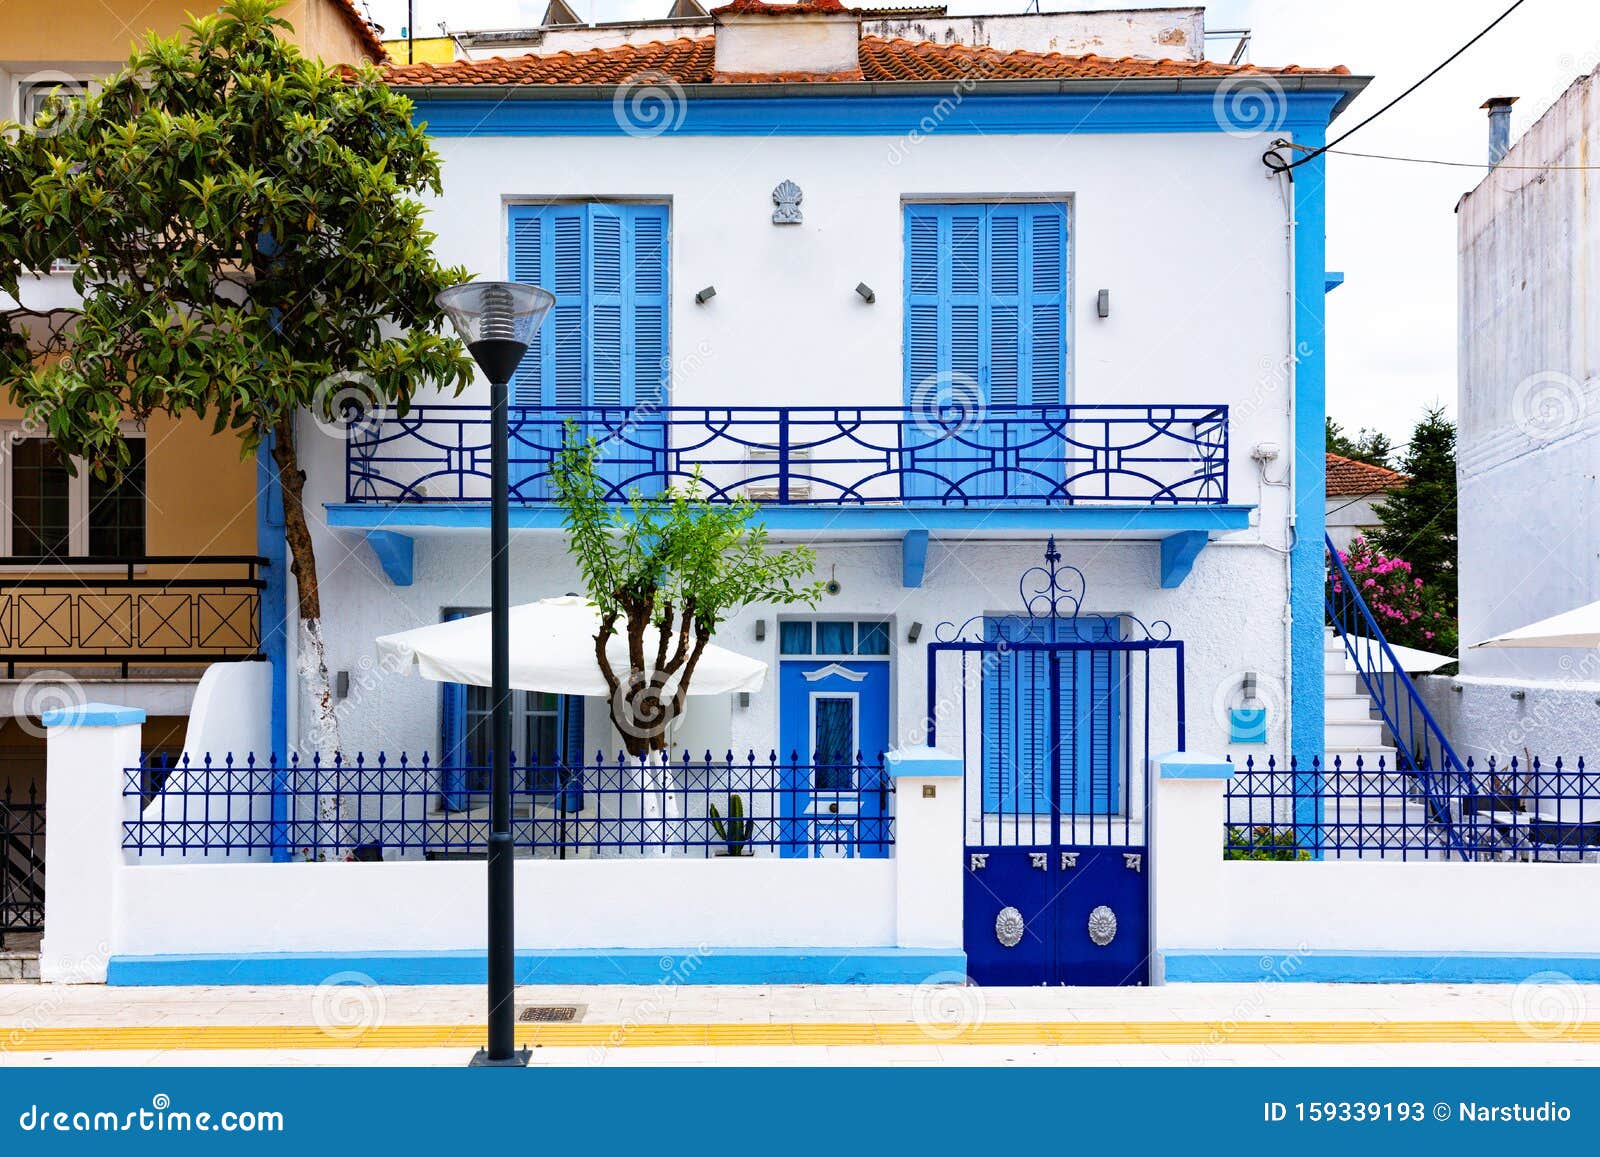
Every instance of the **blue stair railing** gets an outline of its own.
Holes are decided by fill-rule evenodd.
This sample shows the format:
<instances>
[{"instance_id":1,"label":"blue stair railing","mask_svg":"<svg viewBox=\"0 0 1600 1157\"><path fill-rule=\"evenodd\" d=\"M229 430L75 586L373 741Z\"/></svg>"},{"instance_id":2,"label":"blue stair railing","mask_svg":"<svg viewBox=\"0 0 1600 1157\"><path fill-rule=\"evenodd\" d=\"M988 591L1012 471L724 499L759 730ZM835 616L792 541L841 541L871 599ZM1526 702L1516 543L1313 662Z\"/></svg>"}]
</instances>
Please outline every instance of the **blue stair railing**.
<instances>
[{"instance_id":1,"label":"blue stair railing","mask_svg":"<svg viewBox=\"0 0 1600 1157\"><path fill-rule=\"evenodd\" d=\"M1456 754L1383 633L1331 538L1325 536L1330 578L1325 598L1328 621L1343 641L1344 648L1396 747L1395 768L1415 776L1433 821L1446 826L1450 845L1468 859L1449 800L1462 798L1462 787L1470 787L1468 767Z\"/></svg>"}]
</instances>

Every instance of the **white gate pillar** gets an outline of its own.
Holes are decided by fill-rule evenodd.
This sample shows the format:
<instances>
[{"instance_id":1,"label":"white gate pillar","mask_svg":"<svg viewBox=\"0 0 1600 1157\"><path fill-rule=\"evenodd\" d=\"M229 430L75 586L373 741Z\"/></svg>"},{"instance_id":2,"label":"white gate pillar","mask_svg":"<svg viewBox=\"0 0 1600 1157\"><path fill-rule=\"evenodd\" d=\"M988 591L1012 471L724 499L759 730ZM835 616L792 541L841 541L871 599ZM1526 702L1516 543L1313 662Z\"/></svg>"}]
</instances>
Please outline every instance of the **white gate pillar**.
<instances>
[{"instance_id":1,"label":"white gate pillar","mask_svg":"<svg viewBox=\"0 0 1600 1157\"><path fill-rule=\"evenodd\" d=\"M1197 947L1215 943L1219 928L1226 924L1226 895L1222 885L1225 807L1224 788L1233 775L1233 765L1222 757L1188 752L1173 752L1150 757L1155 798L1151 839L1154 878L1152 882L1152 983L1164 982L1164 954L1168 949Z\"/></svg>"},{"instance_id":2,"label":"white gate pillar","mask_svg":"<svg viewBox=\"0 0 1600 1157\"><path fill-rule=\"evenodd\" d=\"M895 778L895 832L897 945L901 947L961 949L962 943L962 759L935 748L902 748L885 754L886 771Z\"/></svg>"},{"instance_id":3,"label":"white gate pillar","mask_svg":"<svg viewBox=\"0 0 1600 1157\"><path fill-rule=\"evenodd\" d=\"M124 770L140 763L143 709L91 703L43 712L42 723L47 730L45 927L41 947L41 980L64 983L104 983L112 947L117 901L117 873L123 864L122 820L138 816L138 797L123 797Z\"/></svg>"}]
</instances>

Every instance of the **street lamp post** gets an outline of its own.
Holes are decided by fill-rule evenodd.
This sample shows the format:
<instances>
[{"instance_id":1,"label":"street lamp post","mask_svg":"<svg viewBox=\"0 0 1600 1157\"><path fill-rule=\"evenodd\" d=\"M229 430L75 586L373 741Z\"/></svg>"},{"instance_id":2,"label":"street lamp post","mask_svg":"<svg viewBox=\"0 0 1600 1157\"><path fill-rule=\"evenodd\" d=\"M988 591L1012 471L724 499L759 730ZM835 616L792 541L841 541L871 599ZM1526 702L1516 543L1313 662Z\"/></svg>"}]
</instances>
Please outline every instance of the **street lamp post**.
<instances>
[{"instance_id":1,"label":"street lamp post","mask_svg":"<svg viewBox=\"0 0 1600 1157\"><path fill-rule=\"evenodd\" d=\"M515 1049L514 874L511 826L509 589L508 384L556 298L544 289L515 283L471 282L441 292L437 299L491 384L491 732L492 766L490 832L488 839L488 1032L487 1047L474 1055L473 1066L511 1067L527 1065L530 1054Z\"/></svg>"}]
</instances>

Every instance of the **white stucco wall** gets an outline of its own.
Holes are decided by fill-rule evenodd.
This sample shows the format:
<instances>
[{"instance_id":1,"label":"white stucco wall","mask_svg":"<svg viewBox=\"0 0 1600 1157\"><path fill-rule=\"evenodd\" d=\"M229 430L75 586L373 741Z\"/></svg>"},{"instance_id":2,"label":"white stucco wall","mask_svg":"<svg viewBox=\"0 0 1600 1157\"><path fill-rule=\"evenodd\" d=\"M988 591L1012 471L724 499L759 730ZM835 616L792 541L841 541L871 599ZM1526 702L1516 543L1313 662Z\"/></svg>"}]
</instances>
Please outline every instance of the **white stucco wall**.
<instances>
[{"instance_id":1,"label":"white stucco wall","mask_svg":"<svg viewBox=\"0 0 1600 1157\"><path fill-rule=\"evenodd\" d=\"M1382 525L1382 521L1376 512L1376 506L1383 501L1382 497L1357 499L1341 496L1330 496L1326 501L1326 532L1340 551L1348 550L1351 542L1358 536L1371 537L1372 532Z\"/></svg>"},{"instance_id":2,"label":"white stucco wall","mask_svg":"<svg viewBox=\"0 0 1600 1157\"><path fill-rule=\"evenodd\" d=\"M902 207L906 199L996 199L1019 194L1071 202L1072 395L1075 402L1231 404L1230 501L1260 506L1260 524L1212 543L1183 587L1160 590L1157 542L1063 541L1064 560L1088 576L1088 611L1164 619L1187 645L1190 744L1219 750L1226 740L1220 704L1243 671L1256 672L1272 712L1269 734L1282 751L1285 703L1286 489L1262 485L1248 449L1259 440L1290 446L1284 202L1259 165L1260 143L1215 133L1000 137L934 133L918 143L877 137L441 138L445 190L429 217L441 259L485 276L504 276L506 204L566 197L642 198L671 202L672 398L677 405L901 405L902 386ZM391 587L357 533L317 530L330 669L353 671L342 734L345 749L419 750L437 745L438 689L373 669L376 635L437 620L445 607L487 606L486 533L438 532L418 536L414 586ZM836 534L798 534L819 549L819 575L836 574L844 589L818 610L830 616L893 616L896 644L895 736L920 741L925 711L923 648L937 622L1019 610L1016 577L1041 559L1044 531L1015 542L982 531L933 541L923 588L902 587L899 537L851 540ZM523 532L512 537L513 599L528 600L580 589L556 532ZM302 438L311 510L343 500L343 444L307 423ZM764 753L775 743L776 693L771 683L747 708L732 707L731 745ZM776 662L776 629L756 645L753 621L776 613L754 608L726 626L717 642ZM786 177L804 188L804 225L772 225L770 189ZM1099 288L1111 290L1111 316L1098 319L1093 302ZM714 283L718 296L700 307L692 294ZM921 644L904 643L911 622L924 623ZM853 293L862 280L877 290L875 305ZM478 384L460 400L482 404L487 390Z\"/></svg>"},{"instance_id":3,"label":"white stucco wall","mask_svg":"<svg viewBox=\"0 0 1600 1157\"><path fill-rule=\"evenodd\" d=\"M1459 420L1458 424L1460 612L1463 684L1456 737L1467 748L1491 749L1512 731L1536 754L1600 750L1600 715L1592 704L1599 675L1589 654L1556 650L1471 650L1467 645L1600 598L1600 299L1600 206L1592 173L1507 166L1592 165L1600 155L1600 79L1593 75L1574 83L1458 208L1460 299ZM1552 696L1565 696L1575 706L1523 730L1521 717ZM1526 701L1511 701L1508 693L1518 684L1529 691Z\"/></svg>"}]
</instances>

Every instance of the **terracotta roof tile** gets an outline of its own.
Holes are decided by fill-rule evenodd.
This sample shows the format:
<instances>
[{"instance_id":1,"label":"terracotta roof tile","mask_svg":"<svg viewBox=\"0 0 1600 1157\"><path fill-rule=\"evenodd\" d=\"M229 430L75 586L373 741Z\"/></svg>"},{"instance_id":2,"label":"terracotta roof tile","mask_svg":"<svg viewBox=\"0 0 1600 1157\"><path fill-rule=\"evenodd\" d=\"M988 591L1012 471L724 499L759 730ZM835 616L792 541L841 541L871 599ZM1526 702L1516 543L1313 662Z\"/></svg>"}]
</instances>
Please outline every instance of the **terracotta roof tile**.
<instances>
[{"instance_id":1,"label":"terracotta roof tile","mask_svg":"<svg viewBox=\"0 0 1600 1157\"><path fill-rule=\"evenodd\" d=\"M971 78L999 80L1116 79L1204 77L1239 75L1348 75L1347 68L1266 67L1199 61L1087 55L1075 56L979 48L862 36L859 72L831 73L714 74L714 36L603 49L387 68L385 75L391 85L405 86L496 85L617 85L648 71L680 84L870 81L875 82L955 80ZM751 5L763 0L735 0ZM811 0L815 4L838 0Z\"/></svg>"},{"instance_id":2,"label":"terracotta roof tile","mask_svg":"<svg viewBox=\"0 0 1600 1157\"><path fill-rule=\"evenodd\" d=\"M1407 481L1407 476L1389 469L1354 460L1332 453L1326 453L1326 493L1328 497L1356 497L1385 492L1403 487Z\"/></svg>"}]
</instances>

